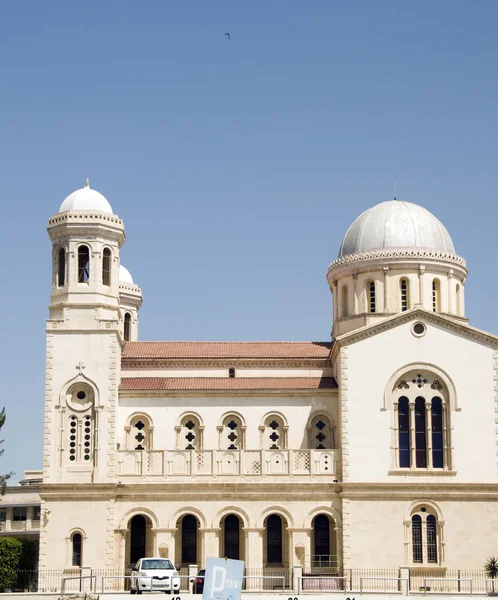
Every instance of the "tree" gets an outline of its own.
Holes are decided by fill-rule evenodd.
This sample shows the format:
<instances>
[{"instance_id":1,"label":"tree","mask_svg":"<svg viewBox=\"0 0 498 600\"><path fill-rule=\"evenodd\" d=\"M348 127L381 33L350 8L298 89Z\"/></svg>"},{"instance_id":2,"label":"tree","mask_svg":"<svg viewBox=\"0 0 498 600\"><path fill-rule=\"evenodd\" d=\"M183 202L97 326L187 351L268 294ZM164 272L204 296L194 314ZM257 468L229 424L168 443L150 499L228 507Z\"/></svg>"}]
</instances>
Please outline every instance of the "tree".
<instances>
[{"instance_id":1,"label":"tree","mask_svg":"<svg viewBox=\"0 0 498 600\"><path fill-rule=\"evenodd\" d=\"M17 581L17 569L23 550L22 542L18 539L9 537L0 537L0 590L4 591L12 588Z\"/></svg>"},{"instance_id":2,"label":"tree","mask_svg":"<svg viewBox=\"0 0 498 600\"><path fill-rule=\"evenodd\" d=\"M5 491L7 480L11 477L12 473L9 473L4 475L0 475L0 495L4 495ZM5 407L0 410L0 431L5 423L6 418ZM0 449L0 456L4 453L4 449ZM0 440L0 446L3 442L3 440Z\"/></svg>"},{"instance_id":3,"label":"tree","mask_svg":"<svg viewBox=\"0 0 498 600\"><path fill-rule=\"evenodd\" d=\"M484 569L488 578L490 579L494 579L498 577L498 559L494 556L489 558L486 562L484 566Z\"/></svg>"}]
</instances>

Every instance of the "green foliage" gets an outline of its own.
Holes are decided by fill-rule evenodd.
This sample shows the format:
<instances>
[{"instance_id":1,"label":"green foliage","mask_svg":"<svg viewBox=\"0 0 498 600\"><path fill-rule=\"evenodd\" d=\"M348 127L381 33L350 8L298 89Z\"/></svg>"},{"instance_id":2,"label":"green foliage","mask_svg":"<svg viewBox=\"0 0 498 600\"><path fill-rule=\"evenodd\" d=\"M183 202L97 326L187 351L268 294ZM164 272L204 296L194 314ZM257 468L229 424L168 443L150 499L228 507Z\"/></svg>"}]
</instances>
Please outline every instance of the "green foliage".
<instances>
[{"instance_id":1,"label":"green foliage","mask_svg":"<svg viewBox=\"0 0 498 600\"><path fill-rule=\"evenodd\" d=\"M484 565L484 569L488 578L493 579L497 578L498 576L498 560L497 558L493 556L488 559Z\"/></svg>"},{"instance_id":2,"label":"green foliage","mask_svg":"<svg viewBox=\"0 0 498 600\"><path fill-rule=\"evenodd\" d=\"M37 569L38 559L38 542L33 540L25 539L21 540L22 544L22 553L17 569L24 571L29 571Z\"/></svg>"},{"instance_id":3,"label":"green foliage","mask_svg":"<svg viewBox=\"0 0 498 600\"><path fill-rule=\"evenodd\" d=\"M4 495L7 481L13 473L9 473L5 475L0 475L0 495ZM5 408L0 409L0 431L5 423L6 417ZM0 456L4 453L4 449L0 449ZM0 440L0 446L3 442L3 440Z\"/></svg>"},{"instance_id":4,"label":"green foliage","mask_svg":"<svg viewBox=\"0 0 498 600\"><path fill-rule=\"evenodd\" d=\"M17 539L8 537L0 537L0 590L12 589L17 580L17 570L23 551L23 546L21 541Z\"/></svg>"}]
</instances>

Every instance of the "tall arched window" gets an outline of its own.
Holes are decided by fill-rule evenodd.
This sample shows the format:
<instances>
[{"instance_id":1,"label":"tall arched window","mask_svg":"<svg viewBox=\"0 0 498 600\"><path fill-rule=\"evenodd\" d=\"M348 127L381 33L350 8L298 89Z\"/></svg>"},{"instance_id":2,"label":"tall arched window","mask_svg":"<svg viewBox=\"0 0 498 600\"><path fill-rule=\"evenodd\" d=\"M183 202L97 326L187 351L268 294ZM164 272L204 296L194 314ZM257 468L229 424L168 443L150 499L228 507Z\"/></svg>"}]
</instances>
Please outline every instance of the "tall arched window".
<instances>
[{"instance_id":1,"label":"tall arched window","mask_svg":"<svg viewBox=\"0 0 498 600\"><path fill-rule=\"evenodd\" d=\"M147 556L147 523L146 518L142 515L136 515L131 519L130 526L130 564L135 565L139 559Z\"/></svg>"},{"instance_id":2,"label":"tall arched window","mask_svg":"<svg viewBox=\"0 0 498 600\"><path fill-rule=\"evenodd\" d=\"M399 379L394 390L394 411L397 433L397 447L396 466L400 468L441 469L450 469L450 437L448 391L442 382L430 374L417 371L413 371Z\"/></svg>"},{"instance_id":3,"label":"tall arched window","mask_svg":"<svg viewBox=\"0 0 498 600\"><path fill-rule=\"evenodd\" d=\"M422 506L417 511L411 518L412 560L414 564L438 564L438 543L437 520L436 516L432 513L432 509Z\"/></svg>"},{"instance_id":4,"label":"tall arched window","mask_svg":"<svg viewBox=\"0 0 498 600\"><path fill-rule=\"evenodd\" d=\"M90 257L89 248L84 245L78 247L78 283L88 283L90 275Z\"/></svg>"},{"instance_id":5,"label":"tall arched window","mask_svg":"<svg viewBox=\"0 0 498 600\"><path fill-rule=\"evenodd\" d=\"M69 460L71 463L84 462L93 463L93 427L92 410L83 415L77 415L76 413L70 412L68 424L69 425L68 432Z\"/></svg>"},{"instance_id":6,"label":"tall arched window","mask_svg":"<svg viewBox=\"0 0 498 600\"><path fill-rule=\"evenodd\" d=\"M285 431L284 424L281 417L277 415L272 415L266 418L264 427L262 445L263 448L275 450L280 449L284 449L286 444L285 441Z\"/></svg>"},{"instance_id":7,"label":"tall arched window","mask_svg":"<svg viewBox=\"0 0 498 600\"><path fill-rule=\"evenodd\" d=\"M74 533L71 540L72 542L72 566L82 567L82 537L81 533Z\"/></svg>"},{"instance_id":8,"label":"tall arched window","mask_svg":"<svg viewBox=\"0 0 498 600\"><path fill-rule=\"evenodd\" d=\"M223 556L230 559L240 560L240 520L238 516L233 514L230 514L225 517L223 524L223 542L224 540Z\"/></svg>"},{"instance_id":9,"label":"tall arched window","mask_svg":"<svg viewBox=\"0 0 498 600\"><path fill-rule=\"evenodd\" d=\"M60 248L58 255L58 279L57 283L59 287L65 286L66 262L66 252L64 248Z\"/></svg>"},{"instance_id":10,"label":"tall arched window","mask_svg":"<svg viewBox=\"0 0 498 600\"><path fill-rule=\"evenodd\" d=\"M124 317L124 340L126 341L130 341L131 337L131 313L127 312Z\"/></svg>"},{"instance_id":11,"label":"tall arched window","mask_svg":"<svg viewBox=\"0 0 498 600\"><path fill-rule=\"evenodd\" d=\"M240 418L236 415L229 415L224 418L221 435L220 445L220 449L239 450L243 448L243 432Z\"/></svg>"},{"instance_id":12,"label":"tall arched window","mask_svg":"<svg viewBox=\"0 0 498 600\"><path fill-rule=\"evenodd\" d=\"M182 419L179 431L178 446L179 449L184 449L188 450L201 449L202 446L201 441L201 434L199 420L194 415L187 415Z\"/></svg>"},{"instance_id":13,"label":"tall arched window","mask_svg":"<svg viewBox=\"0 0 498 600\"><path fill-rule=\"evenodd\" d=\"M370 280L367 284L368 311L368 312L373 313L377 312L376 311L376 297L375 282Z\"/></svg>"},{"instance_id":14,"label":"tall arched window","mask_svg":"<svg viewBox=\"0 0 498 600\"><path fill-rule=\"evenodd\" d=\"M401 311L405 311L409 309L410 305L410 297L409 282L407 278L402 278L400 281L401 306Z\"/></svg>"},{"instance_id":15,"label":"tall arched window","mask_svg":"<svg viewBox=\"0 0 498 600\"><path fill-rule=\"evenodd\" d=\"M331 566L331 556L330 531L330 521L328 515L320 514L315 517L312 524L313 536L313 551L312 566L318 566L327 567Z\"/></svg>"},{"instance_id":16,"label":"tall arched window","mask_svg":"<svg viewBox=\"0 0 498 600\"><path fill-rule=\"evenodd\" d=\"M103 251L102 270L102 284L106 286L110 286L111 282L111 252L109 248L105 248Z\"/></svg>"},{"instance_id":17,"label":"tall arched window","mask_svg":"<svg viewBox=\"0 0 498 600\"><path fill-rule=\"evenodd\" d=\"M347 285L342 286L341 297L341 316L343 317L347 317L348 315L348 289Z\"/></svg>"},{"instance_id":18,"label":"tall arched window","mask_svg":"<svg viewBox=\"0 0 498 600\"><path fill-rule=\"evenodd\" d=\"M268 564L282 564L283 560L282 533L282 520L280 516L275 514L269 516L266 521L267 561Z\"/></svg>"},{"instance_id":19,"label":"tall arched window","mask_svg":"<svg viewBox=\"0 0 498 600\"><path fill-rule=\"evenodd\" d=\"M181 527L182 542L181 545L181 561L183 565L197 564L197 538L198 522L195 516L191 515L187 515L182 518Z\"/></svg>"},{"instance_id":20,"label":"tall arched window","mask_svg":"<svg viewBox=\"0 0 498 600\"><path fill-rule=\"evenodd\" d=\"M433 312L440 312L441 310L440 299L440 283L439 279L434 279L432 282L432 308Z\"/></svg>"},{"instance_id":21,"label":"tall arched window","mask_svg":"<svg viewBox=\"0 0 498 600\"><path fill-rule=\"evenodd\" d=\"M330 449L335 447L334 432L331 426L329 418L324 415L315 415L311 421L309 428L309 449Z\"/></svg>"}]
</instances>

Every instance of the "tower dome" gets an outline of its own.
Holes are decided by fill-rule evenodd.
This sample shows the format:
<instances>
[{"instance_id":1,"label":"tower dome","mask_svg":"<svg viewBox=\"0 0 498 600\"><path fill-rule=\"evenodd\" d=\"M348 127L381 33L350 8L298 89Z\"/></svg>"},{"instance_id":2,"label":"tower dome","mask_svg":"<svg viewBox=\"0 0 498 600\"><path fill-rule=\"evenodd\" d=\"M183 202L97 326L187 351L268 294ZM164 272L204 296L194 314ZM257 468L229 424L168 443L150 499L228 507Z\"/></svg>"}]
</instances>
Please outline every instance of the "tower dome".
<instances>
[{"instance_id":1,"label":"tower dome","mask_svg":"<svg viewBox=\"0 0 498 600\"><path fill-rule=\"evenodd\" d=\"M444 226L433 214L423 207L413 203L395 200L379 203L361 214L348 229L340 248L338 258L358 252L404 247L424 248L443 251L455 254L454 245L448 232Z\"/></svg>"},{"instance_id":2,"label":"tower dome","mask_svg":"<svg viewBox=\"0 0 498 600\"><path fill-rule=\"evenodd\" d=\"M121 264L120 263L119 270L119 282L125 283L128 284L134 284L134 282L131 274L128 269L127 269Z\"/></svg>"},{"instance_id":3,"label":"tower dome","mask_svg":"<svg viewBox=\"0 0 498 600\"><path fill-rule=\"evenodd\" d=\"M71 211L88 210L96 211L113 214L112 207L106 198L97 191L90 188L88 178L86 181L85 187L77 190L68 196L63 202L60 207L59 212Z\"/></svg>"}]
</instances>

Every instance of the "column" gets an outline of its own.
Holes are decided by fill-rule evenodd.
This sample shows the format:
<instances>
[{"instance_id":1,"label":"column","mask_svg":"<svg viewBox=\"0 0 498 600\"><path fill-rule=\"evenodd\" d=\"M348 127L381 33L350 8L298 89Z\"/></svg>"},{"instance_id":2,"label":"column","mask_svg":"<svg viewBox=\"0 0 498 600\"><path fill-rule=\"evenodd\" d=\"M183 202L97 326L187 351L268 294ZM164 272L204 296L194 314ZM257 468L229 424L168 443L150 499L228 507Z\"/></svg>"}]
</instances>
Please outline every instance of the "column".
<instances>
[{"instance_id":1,"label":"column","mask_svg":"<svg viewBox=\"0 0 498 600\"><path fill-rule=\"evenodd\" d=\"M221 556L220 551L220 528L207 528L200 530L202 535L204 533L204 548L202 565L205 566L205 560L209 557L216 557Z\"/></svg>"},{"instance_id":2,"label":"column","mask_svg":"<svg viewBox=\"0 0 498 600\"><path fill-rule=\"evenodd\" d=\"M333 322L335 323L339 317L339 308L338 287L337 280L333 280L331 289L333 297Z\"/></svg>"},{"instance_id":3,"label":"column","mask_svg":"<svg viewBox=\"0 0 498 600\"><path fill-rule=\"evenodd\" d=\"M390 304L389 297L390 293L389 278L389 267L383 267L384 279L384 313L390 313Z\"/></svg>"},{"instance_id":4,"label":"column","mask_svg":"<svg viewBox=\"0 0 498 600\"><path fill-rule=\"evenodd\" d=\"M431 469L433 467L432 446L432 400L426 400L425 405L426 427L426 460L427 468Z\"/></svg>"},{"instance_id":5,"label":"column","mask_svg":"<svg viewBox=\"0 0 498 600\"><path fill-rule=\"evenodd\" d=\"M426 308L428 308L424 306L425 296L425 279L424 275L425 271L425 265L421 264L419 267L418 277L419 283L419 303Z\"/></svg>"},{"instance_id":6,"label":"column","mask_svg":"<svg viewBox=\"0 0 498 600\"><path fill-rule=\"evenodd\" d=\"M264 528L246 528L244 532L246 536L246 557L245 555L246 573L248 575L262 575L264 551L263 553L264 532ZM261 590L263 586L263 579L246 579L246 590Z\"/></svg>"},{"instance_id":7,"label":"column","mask_svg":"<svg viewBox=\"0 0 498 600\"><path fill-rule=\"evenodd\" d=\"M151 530L155 533L156 539L156 544L158 555L162 558L168 558L175 564L175 547L177 528L158 528Z\"/></svg>"},{"instance_id":8,"label":"column","mask_svg":"<svg viewBox=\"0 0 498 600\"><path fill-rule=\"evenodd\" d=\"M336 545L337 565L338 572L343 572L343 530L341 525L337 525L334 529Z\"/></svg>"},{"instance_id":9,"label":"column","mask_svg":"<svg viewBox=\"0 0 498 600\"><path fill-rule=\"evenodd\" d=\"M128 532L128 529L114 529L115 537L116 558L115 567L121 569L122 569L127 567L126 554L126 540Z\"/></svg>"},{"instance_id":10,"label":"column","mask_svg":"<svg viewBox=\"0 0 498 600\"><path fill-rule=\"evenodd\" d=\"M448 298L448 312L452 315L456 313L456 301L455 303L456 287L454 280L453 282L453 277L454 273L453 269L450 269L448 275L448 282L447 286Z\"/></svg>"},{"instance_id":11,"label":"column","mask_svg":"<svg viewBox=\"0 0 498 600\"><path fill-rule=\"evenodd\" d=\"M353 282L353 315L357 315L358 313L358 273L355 269L352 274Z\"/></svg>"},{"instance_id":12,"label":"column","mask_svg":"<svg viewBox=\"0 0 498 600\"><path fill-rule=\"evenodd\" d=\"M394 425L392 429L393 433L392 438L392 463L393 467L398 468L400 467L399 460L399 438L398 434L399 420L399 416L398 412L399 406L399 402L397 399L393 404L393 413Z\"/></svg>"},{"instance_id":13,"label":"column","mask_svg":"<svg viewBox=\"0 0 498 600\"><path fill-rule=\"evenodd\" d=\"M415 401L411 400L409 402L409 412L410 434L410 468L415 470L416 466L416 456L415 433Z\"/></svg>"}]
</instances>

